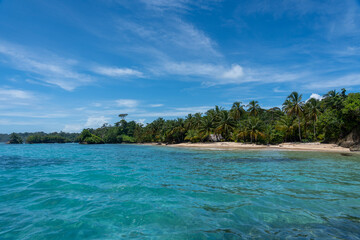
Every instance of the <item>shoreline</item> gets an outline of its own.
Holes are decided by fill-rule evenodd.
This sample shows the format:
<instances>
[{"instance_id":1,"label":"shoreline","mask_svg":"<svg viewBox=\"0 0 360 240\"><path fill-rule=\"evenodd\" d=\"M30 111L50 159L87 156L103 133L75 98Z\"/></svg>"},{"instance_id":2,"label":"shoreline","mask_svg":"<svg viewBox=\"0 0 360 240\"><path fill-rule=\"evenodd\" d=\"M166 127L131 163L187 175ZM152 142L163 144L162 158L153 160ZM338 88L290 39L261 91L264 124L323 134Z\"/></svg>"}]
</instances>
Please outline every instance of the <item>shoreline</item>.
<instances>
[{"instance_id":1,"label":"shoreline","mask_svg":"<svg viewBox=\"0 0 360 240\"><path fill-rule=\"evenodd\" d=\"M282 150L303 151L328 152L343 153L357 153L353 152L348 148L341 147L335 144L326 144L315 142L317 143L284 143L276 145L261 145L245 143L227 142L212 142L210 143L190 143L168 144L169 145L163 144L152 143L142 144L143 145L164 146L169 147L188 148L192 148L214 150L250 150L254 149L259 150Z\"/></svg>"}]
</instances>

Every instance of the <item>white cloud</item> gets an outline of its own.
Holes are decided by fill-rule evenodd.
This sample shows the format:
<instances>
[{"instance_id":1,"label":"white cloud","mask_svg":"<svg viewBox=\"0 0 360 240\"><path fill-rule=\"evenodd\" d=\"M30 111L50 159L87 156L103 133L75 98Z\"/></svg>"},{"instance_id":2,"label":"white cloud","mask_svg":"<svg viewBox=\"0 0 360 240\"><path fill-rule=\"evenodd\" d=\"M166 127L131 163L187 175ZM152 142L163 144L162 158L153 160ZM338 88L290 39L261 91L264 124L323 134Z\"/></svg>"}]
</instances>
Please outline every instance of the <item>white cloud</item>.
<instances>
[{"instance_id":1,"label":"white cloud","mask_svg":"<svg viewBox=\"0 0 360 240\"><path fill-rule=\"evenodd\" d=\"M211 9L213 5L217 3L223 1L221 0L198 0L194 1L190 0L141 0L149 9L159 11L171 10L176 11L189 11L193 9L194 7L198 7L204 9Z\"/></svg>"},{"instance_id":2,"label":"white cloud","mask_svg":"<svg viewBox=\"0 0 360 240\"><path fill-rule=\"evenodd\" d=\"M12 111L8 111L6 112L2 112L1 111L0 116L12 117L31 118L43 118L47 119L52 118L61 118L69 116L67 115L69 114L63 113L50 113L50 114L34 112L35 111L30 112L24 111L20 111L16 112Z\"/></svg>"},{"instance_id":3,"label":"white cloud","mask_svg":"<svg viewBox=\"0 0 360 240\"><path fill-rule=\"evenodd\" d=\"M136 122L141 124L145 124L145 120L147 119L139 119L137 120L136 121Z\"/></svg>"},{"instance_id":4,"label":"white cloud","mask_svg":"<svg viewBox=\"0 0 360 240\"><path fill-rule=\"evenodd\" d=\"M9 120L11 119L0 119L0 125L9 126L15 126L13 125L22 126L39 125L43 123L41 122L37 122L21 121L14 121L13 119Z\"/></svg>"},{"instance_id":5,"label":"white cloud","mask_svg":"<svg viewBox=\"0 0 360 240\"><path fill-rule=\"evenodd\" d=\"M102 126L103 124L108 122L109 120L110 119L104 116L100 116L98 117L90 117L88 118L86 124L85 122L85 127L88 128L96 128Z\"/></svg>"},{"instance_id":6,"label":"white cloud","mask_svg":"<svg viewBox=\"0 0 360 240\"><path fill-rule=\"evenodd\" d=\"M197 77L206 77L207 80L199 79L204 86L209 86L229 84L241 84L247 82L261 82L265 83L282 82L288 82L302 79L309 74L305 72L293 73L280 72L279 70L275 69L257 68L259 69L244 68L237 64L232 64L231 67L224 65L207 64L203 63L181 62L180 63L174 62L167 62L162 65L162 69L158 68L155 72L184 76Z\"/></svg>"},{"instance_id":7,"label":"white cloud","mask_svg":"<svg viewBox=\"0 0 360 240\"><path fill-rule=\"evenodd\" d=\"M28 99L32 99L34 96L32 92L15 89L8 89L0 88L0 100L8 100L9 102L13 100L19 99L21 100Z\"/></svg>"},{"instance_id":8,"label":"white cloud","mask_svg":"<svg viewBox=\"0 0 360 240\"><path fill-rule=\"evenodd\" d=\"M62 131L65 132L80 132L84 127L84 125L78 124L66 124Z\"/></svg>"},{"instance_id":9,"label":"white cloud","mask_svg":"<svg viewBox=\"0 0 360 240\"><path fill-rule=\"evenodd\" d=\"M2 56L6 63L15 69L17 69L33 75L33 78L63 88L64 90L71 91L80 86L88 84L93 81L92 77L78 72L74 69L78 62L71 59L67 59L61 58L50 52L45 52L40 50L36 51L28 51L21 46L2 42L0 42L0 56Z\"/></svg>"},{"instance_id":10,"label":"white cloud","mask_svg":"<svg viewBox=\"0 0 360 240\"><path fill-rule=\"evenodd\" d=\"M159 107L161 107L165 105L163 104L150 104L149 106L154 108Z\"/></svg>"},{"instance_id":11,"label":"white cloud","mask_svg":"<svg viewBox=\"0 0 360 240\"><path fill-rule=\"evenodd\" d=\"M28 91L10 88L0 88L0 109L12 109L15 107L24 106L28 106L38 101L38 97L35 97L35 93ZM6 113L10 113L8 110L7 112L3 112Z\"/></svg>"},{"instance_id":12,"label":"white cloud","mask_svg":"<svg viewBox=\"0 0 360 240\"><path fill-rule=\"evenodd\" d=\"M132 76L142 77L143 75L142 73L136 70L128 68L107 67L106 67L96 67L92 70L96 73L107 76L113 77L117 77Z\"/></svg>"},{"instance_id":13,"label":"white cloud","mask_svg":"<svg viewBox=\"0 0 360 240\"><path fill-rule=\"evenodd\" d=\"M139 117L183 117L189 115L187 114L192 114L200 112L200 113L204 113L205 112L211 108L210 106L197 106L199 107L194 107L176 108L172 108L163 112L139 112L132 114L132 116Z\"/></svg>"},{"instance_id":14,"label":"white cloud","mask_svg":"<svg viewBox=\"0 0 360 240\"><path fill-rule=\"evenodd\" d=\"M66 124L62 131L67 132L80 132L82 129L87 128L96 128L100 127L105 123L109 123L107 122L111 119L109 118L104 116L101 116L97 117L88 117L87 121L83 124Z\"/></svg>"},{"instance_id":15,"label":"white cloud","mask_svg":"<svg viewBox=\"0 0 360 240\"><path fill-rule=\"evenodd\" d=\"M233 82L234 80L238 80L244 76L243 68L237 64L233 64L230 68L222 65L207 64L199 63L183 62L179 63L173 62L168 62L164 67L166 72L170 74L182 75L195 76L204 76L215 79L222 79L222 82Z\"/></svg>"},{"instance_id":16,"label":"white cloud","mask_svg":"<svg viewBox=\"0 0 360 240\"><path fill-rule=\"evenodd\" d=\"M308 97L310 98L306 100L306 102L312 98L316 99L317 100L322 100L323 97L321 95L314 93L312 93L310 97Z\"/></svg>"},{"instance_id":17,"label":"white cloud","mask_svg":"<svg viewBox=\"0 0 360 240\"><path fill-rule=\"evenodd\" d=\"M221 55L215 48L215 42L202 31L198 29L193 25L179 19L175 21L175 26L173 26L176 31L169 35L171 41L175 43L179 46L185 49L189 49L192 51L200 52L204 55L208 55L221 56Z\"/></svg>"},{"instance_id":18,"label":"white cloud","mask_svg":"<svg viewBox=\"0 0 360 240\"><path fill-rule=\"evenodd\" d=\"M308 89L318 89L341 88L348 87L359 86L360 84L360 74L350 74L339 78L327 81L315 82L311 83L308 85L307 86Z\"/></svg>"},{"instance_id":19,"label":"white cloud","mask_svg":"<svg viewBox=\"0 0 360 240\"><path fill-rule=\"evenodd\" d=\"M144 3L149 7L156 10L170 9L175 8L187 9L187 2L188 4L189 0L140 0Z\"/></svg>"},{"instance_id":20,"label":"white cloud","mask_svg":"<svg viewBox=\"0 0 360 240\"><path fill-rule=\"evenodd\" d=\"M233 65L232 65L231 69L228 70L224 72L222 76L223 78L234 79L238 79L242 77L243 77L244 74L243 69L240 65L235 64Z\"/></svg>"},{"instance_id":21,"label":"white cloud","mask_svg":"<svg viewBox=\"0 0 360 240\"><path fill-rule=\"evenodd\" d=\"M199 57L218 57L222 55L216 50L217 44L204 32L192 24L185 21L178 17L171 14L164 16L168 21L159 23L152 18L148 19L146 17L140 22L139 20L117 19L116 24L117 28L122 34L126 34L127 38L134 40L131 47L136 49L135 45L139 42L139 37L141 38L140 45L143 48L156 48L157 51L171 53L177 52L184 56L187 55Z\"/></svg>"},{"instance_id":22,"label":"white cloud","mask_svg":"<svg viewBox=\"0 0 360 240\"><path fill-rule=\"evenodd\" d=\"M119 99L115 101L117 102L116 103L118 107L133 108L137 107L139 103L139 101L132 99Z\"/></svg>"}]
</instances>

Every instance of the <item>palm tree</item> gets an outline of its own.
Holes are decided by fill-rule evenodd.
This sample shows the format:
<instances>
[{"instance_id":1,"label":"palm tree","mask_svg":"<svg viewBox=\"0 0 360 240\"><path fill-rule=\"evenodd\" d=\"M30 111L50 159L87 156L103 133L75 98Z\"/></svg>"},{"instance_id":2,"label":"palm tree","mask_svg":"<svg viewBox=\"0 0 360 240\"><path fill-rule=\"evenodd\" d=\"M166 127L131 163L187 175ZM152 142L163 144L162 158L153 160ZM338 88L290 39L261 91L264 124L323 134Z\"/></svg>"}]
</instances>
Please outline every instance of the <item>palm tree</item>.
<instances>
[{"instance_id":1,"label":"palm tree","mask_svg":"<svg viewBox=\"0 0 360 240\"><path fill-rule=\"evenodd\" d=\"M290 116L284 115L286 116L281 117L278 121L275 127L278 130L283 132L284 134L284 139L285 143L287 141L289 136L293 135L294 129L294 118Z\"/></svg>"},{"instance_id":2,"label":"palm tree","mask_svg":"<svg viewBox=\"0 0 360 240\"><path fill-rule=\"evenodd\" d=\"M208 116L204 116L201 120L201 122L199 128L199 132L202 136L202 140L208 139L207 138L212 134L214 130L214 122L212 117Z\"/></svg>"},{"instance_id":3,"label":"palm tree","mask_svg":"<svg viewBox=\"0 0 360 240\"><path fill-rule=\"evenodd\" d=\"M191 129L186 133L186 137L183 139L188 140L193 143L198 142L200 140L199 133L197 130Z\"/></svg>"},{"instance_id":4,"label":"palm tree","mask_svg":"<svg viewBox=\"0 0 360 240\"><path fill-rule=\"evenodd\" d=\"M239 121L241 117L244 112L244 107L243 109L244 105L243 106L241 102L234 102L230 111L231 111L232 116L235 121Z\"/></svg>"},{"instance_id":5,"label":"palm tree","mask_svg":"<svg viewBox=\"0 0 360 240\"><path fill-rule=\"evenodd\" d=\"M247 124L248 126L250 135L251 143L253 142L253 137L256 143L258 137L261 136L261 137L265 137L265 135L262 131L262 123L260 119L255 117L250 117L248 120Z\"/></svg>"},{"instance_id":6,"label":"palm tree","mask_svg":"<svg viewBox=\"0 0 360 240\"><path fill-rule=\"evenodd\" d=\"M257 115L260 109L260 107L258 103L258 101L252 100L252 102L251 100L247 106L249 108L246 110L250 112L250 115L254 116L258 116Z\"/></svg>"},{"instance_id":7,"label":"palm tree","mask_svg":"<svg viewBox=\"0 0 360 240\"><path fill-rule=\"evenodd\" d=\"M215 130L216 132L220 134L227 140L231 132L235 126L235 122L231 117L228 111L223 110L220 115L219 121L217 123L217 127Z\"/></svg>"},{"instance_id":8,"label":"palm tree","mask_svg":"<svg viewBox=\"0 0 360 240\"><path fill-rule=\"evenodd\" d=\"M267 110L267 113L268 111L271 115L271 121L275 120L274 119L274 115L276 112L280 112L282 110L278 107L274 107Z\"/></svg>"},{"instance_id":9,"label":"palm tree","mask_svg":"<svg viewBox=\"0 0 360 240\"><path fill-rule=\"evenodd\" d=\"M316 122L320 113L320 104L319 100L315 99L316 98L312 98L310 99L309 99L306 105L307 105L308 109L308 114L309 118L313 121L313 126L314 140L316 140Z\"/></svg>"},{"instance_id":10,"label":"palm tree","mask_svg":"<svg viewBox=\"0 0 360 240\"><path fill-rule=\"evenodd\" d=\"M283 104L283 109L287 115L292 116L296 116L298 120L298 126L299 136L300 142L301 140L301 123L300 118L303 113L303 108L302 95L294 91L289 95Z\"/></svg>"}]
</instances>

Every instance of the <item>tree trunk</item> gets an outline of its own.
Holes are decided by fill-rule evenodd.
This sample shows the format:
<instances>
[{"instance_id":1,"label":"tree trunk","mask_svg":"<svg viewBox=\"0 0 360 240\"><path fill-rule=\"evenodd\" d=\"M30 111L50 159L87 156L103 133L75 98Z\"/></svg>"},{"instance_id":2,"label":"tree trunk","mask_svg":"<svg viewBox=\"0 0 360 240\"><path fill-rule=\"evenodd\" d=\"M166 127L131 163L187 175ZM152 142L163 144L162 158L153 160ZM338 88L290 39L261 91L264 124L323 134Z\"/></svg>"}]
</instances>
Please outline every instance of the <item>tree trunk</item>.
<instances>
[{"instance_id":1,"label":"tree trunk","mask_svg":"<svg viewBox=\"0 0 360 240\"><path fill-rule=\"evenodd\" d=\"M298 117L298 125L299 131L299 135L300 143L302 141L301 136L301 128L300 121L300 117Z\"/></svg>"},{"instance_id":2,"label":"tree trunk","mask_svg":"<svg viewBox=\"0 0 360 240\"><path fill-rule=\"evenodd\" d=\"M313 128L314 132L314 140L316 140L316 133L315 120L314 122L314 130Z\"/></svg>"}]
</instances>

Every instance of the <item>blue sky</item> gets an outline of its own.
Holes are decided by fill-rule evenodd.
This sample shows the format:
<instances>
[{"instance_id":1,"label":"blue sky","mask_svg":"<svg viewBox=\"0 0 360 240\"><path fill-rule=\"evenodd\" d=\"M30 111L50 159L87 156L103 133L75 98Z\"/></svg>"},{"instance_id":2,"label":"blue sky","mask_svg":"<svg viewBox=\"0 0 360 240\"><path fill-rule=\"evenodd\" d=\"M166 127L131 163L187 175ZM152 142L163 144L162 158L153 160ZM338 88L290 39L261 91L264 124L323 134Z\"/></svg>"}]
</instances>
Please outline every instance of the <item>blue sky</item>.
<instances>
[{"instance_id":1,"label":"blue sky","mask_svg":"<svg viewBox=\"0 0 360 240\"><path fill-rule=\"evenodd\" d=\"M118 113L129 113L128 119L146 123L158 117L171 118L182 117L188 113L203 112L216 104L229 108L234 101L242 101L245 105L251 100L258 100L262 107L280 106L288 94L295 90L303 94L305 100L313 94L321 95L330 90L345 88L350 92L360 91L360 3L354 0L333 1L289 0L251 0L247 1L213 0L85 0L81 1L65 0L0 0L0 132L45 131L79 131L85 127L97 127L105 123L115 123Z\"/></svg>"}]
</instances>

